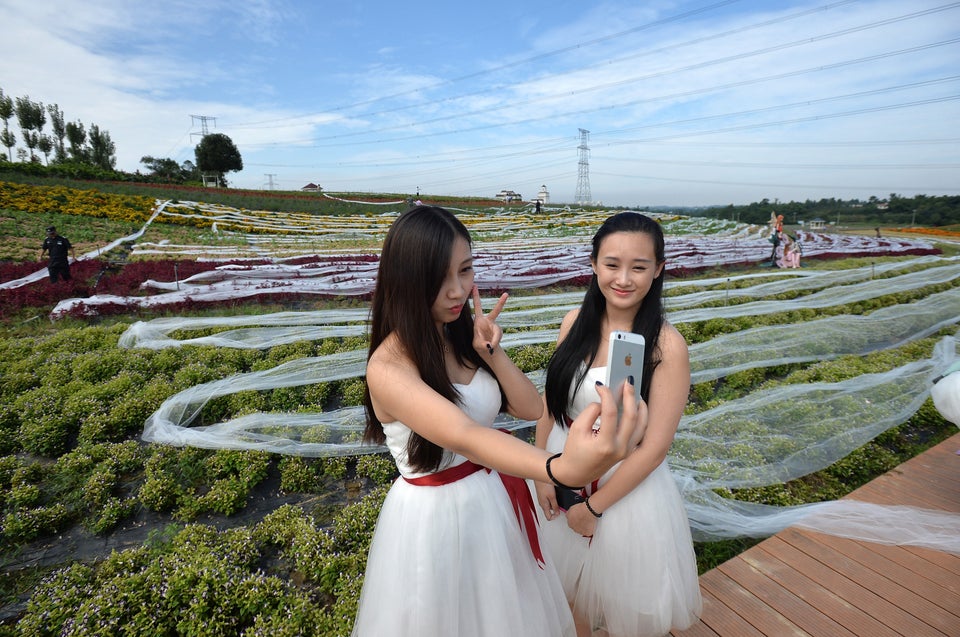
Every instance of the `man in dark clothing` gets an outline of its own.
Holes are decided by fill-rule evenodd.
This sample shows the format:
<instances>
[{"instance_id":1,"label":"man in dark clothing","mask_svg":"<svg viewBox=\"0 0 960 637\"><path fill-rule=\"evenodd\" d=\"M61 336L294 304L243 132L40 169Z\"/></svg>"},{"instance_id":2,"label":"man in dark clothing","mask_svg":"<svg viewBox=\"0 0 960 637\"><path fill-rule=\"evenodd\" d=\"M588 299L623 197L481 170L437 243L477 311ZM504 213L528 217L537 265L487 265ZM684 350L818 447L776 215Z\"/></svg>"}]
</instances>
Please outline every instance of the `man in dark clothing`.
<instances>
[{"instance_id":1,"label":"man in dark clothing","mask_svg":"<svg viewBox=\"0 0 960 637\"><path fill-rule=\"evenodd\" d=\"M73 247L69 240L65 237L58 235L55 227L51 226L46 228L46 237L42 245L39 258L43 259L44 253L48 251L50 258L48 265L48 271L51 282L55 282L59 279L67 280L71 279L68 256L75 258Z\"/></svg>"}]
</instances>

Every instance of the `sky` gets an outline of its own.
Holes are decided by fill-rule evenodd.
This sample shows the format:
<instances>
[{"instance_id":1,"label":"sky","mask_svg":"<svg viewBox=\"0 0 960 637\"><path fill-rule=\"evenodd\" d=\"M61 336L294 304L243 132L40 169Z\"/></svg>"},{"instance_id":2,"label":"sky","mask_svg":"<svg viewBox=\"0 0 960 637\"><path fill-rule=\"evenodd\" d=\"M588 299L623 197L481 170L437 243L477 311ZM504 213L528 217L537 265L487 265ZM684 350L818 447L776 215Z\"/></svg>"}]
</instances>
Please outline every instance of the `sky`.
<instances>
[{"instance_id":1,"label":"sky","mask_svg":"<svg viewBox=\"0 0 960 637\"><path fill-rule=\"evenodd\" d=\"M226 175L232 187L294 191L311 182L330 192L372 192L489 197L509 189L530 200L545 186L551 203L587 201L613 206L706 206L781 201L960 194L960 3L943 0L678 1L380 1L209 0L205 2L121 0L0 0L0 87L6 95L59 105L67 120L99 125L116 143L117 169L144 170L143 155L194 161L194 148L205 132L227 134L240 151L245 169Z\"/></svg>"}]
</instances>

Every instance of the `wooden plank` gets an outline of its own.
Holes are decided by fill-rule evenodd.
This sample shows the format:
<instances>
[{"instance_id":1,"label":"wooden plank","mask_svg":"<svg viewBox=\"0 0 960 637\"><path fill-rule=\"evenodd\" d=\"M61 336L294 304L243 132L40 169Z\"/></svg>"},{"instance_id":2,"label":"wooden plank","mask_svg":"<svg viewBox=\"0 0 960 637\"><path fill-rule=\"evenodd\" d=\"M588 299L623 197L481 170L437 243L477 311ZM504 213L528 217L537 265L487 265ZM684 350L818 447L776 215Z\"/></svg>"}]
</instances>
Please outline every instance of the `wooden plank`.
<instances>
[{"instance_id":1,"label":"wooden plank","mask_svg":"<svg viewBox=\"0 0 960 637\"><path fill-rule=\"evenodd\" d=\"M943 553L938 553L939 558L935 562L902 546L895 546L880 544L873 544L872 550L890 560L908 569L912 572L931 581L955 594L960 594L960 579L956 571L946 568L945 564L952 560L960 565L960 556Z\"/></svg>"},{"instance_id":2,"label":"wooden plank","mask_svg":"<svg viewBox=\"0 0 960 637\"><path fill-rule=\"evenodd\" d=\"M847 551L856 551L856 541L789 528L774 537L789 544L799 551L813 558L849 579L879 598L870 606L863 609L902 633L910 636L933 635L938 636L956 634L952 629L946 632L932 625L930 621L941 625L945 623L949 626L952 622L943 622L939 616L945 615L942 609L902 585L849 557Z\"/></svg>"},{"instance_id":3,"label":"wooden plank","mask_svg":"<svg viewBox=\"0 0 960 637\"><path fill-rule=\"evenodd\" d=\"M708 618L709 624L701 620L685 630L672 630L668 635L672 637L722 637L737 634L734 630L731 620L735 619L737 627L744 625L744 621L730 609L717 601L709 594L703 593L703 608L702 617ZM748 628L752 629L751 625L745 624ZM756 633L753 637L760 634ZM716 628L720 629L719 633Z\"/></svg>"},{"instance_id":4,"label":"wooden plank","mask_svg":"<svg viewBox=\"0 0 960 637\"><path fill-rule=\"evenodd\" d=\"M768 606L717 569L713 569L701 577L701 588L708 591L721 602L733 609L763 635L775 635L779 637L814 637L804 631Z\"/></svg>"},{"instance_id":5,"label":"wooden plank","mask_svg":"<svg viewBox=\"0 0 960 637\"><path fill-rule=\"evenodd\" d=\"M700 577L705 607L700 622L685 631L672 631L672 637L773 637L792 636L831 637L856 635L866 637L960 637L960 556L916 546L894 546L847 539L791 528L766 540ZM960 513L960 434L955 435L851 493L848 498L881 504L904 505Z\"/></svg>"},{"instance_id":6,"label":"wooden plank","mask_svg":"<svg viewBox=\"0 0 960 637\"><path fill-rule=\"evenodd\" d=\"M920 492L916 487L896 478L890 474L880 476L867 485L871 488L859 491L851 499L887 504L905 505L942 511L955 512L956 501L946 495L932 491Z\"/></svg>"},{"instance_id":7,"label":"wooden plank","mask_svg":"<svg viewBox=\"0 0 960 637\"><path fill-rule=\"evenodd\" d=\"M704 629L710 631L707 635L712 633L722 637L740 636L747 637L765 637L756 628L730 607L718 600L708 591L702 589L703 603L703 611L700 622L685 631L675 631L671 633L674 637L698 637L701 633L695 632Z\"/></svg>"},{"instance_id":8,"label":"wooden plank","mask_svg":"<svg viewBox=\"0 0 960 637\"><path fill-rule=\"evenodd\" d=\"M901 546L904 550L936 564L960 577L960 555L936 551L930 548L910 546Z\"/></svg>"},{"instance_id":9,"label":"wooden plank","mask_svg":"<svg viewBox=\"0 0 960 637\"><path fill-rule=\"evenodd\" d=\"M870 490L856 494L856 500L872 502L878 504L908 506L940 512L947 512L952 513L951 508L955 505L948 497L928 492L924 493L919 492L916 487L884 477L876 478Z\"/></svg>"},{"instance_id":10,"label":"wooden plank","mask_svg":"<svg viewBox=\"0 0 960 637\"><path fill-rule=\"evenodd\" d=\"M819 551L807 546L806 553L785 541L779 534L761 544L766 549L800 573L833 593L847 603L892 629L899 635L940 635L928 626L911 615L888 603L880 595L851 578L844 563L846 558L825 548Z\"/></svg>"},{"instance_id":11,"label":"wooden plank","mask_svg":"<svg viewBox=\"0 0 960 637\"><path fill-rule=\"evenodd\" d=\"M885 557L883 553L875 550L879 545L818 534L817 540L825 545L834 547L845 555L886 578L906 588L924 600L917 616L948 634L960 634L960 595L951 591L903 566Z\"/></svg>"},{"instance_id":12,"label":"wooden plank","mask_svg":"<svg viewBox=\"0 0 960 637\"><path fill-rule=\"evenodd\" d=\"M934 492L944 496L953 503L960 503L960 481L950 479L952 473L960 472L960 462L957 462L954 468L936 466L925 463L919 463L911 465L903 465L893 472L885 474L904 482L921 492Z\"/></svg>"},{"instance_id":13,"label":"wooden plank","mask_svg":"<svg viewBox=\"0 0 960 637\"><path fill-rule=\"evenodd\" d=\"M870 615L838 595L818 581L813 580L794 569L772 553L765 542L742 554L744 559L756 568L766 573L773 579L831 618L854 634L872 637L898 637L898 633Z\"/></svg>"},{"instance_id":14,"label":"wooden plank","mask_svg":"<svg viewBox=\"0 0 960 637\"><path fill-rule=\"evenodd\" d=\"M721 565L718 569L725 574L782 616L811 635L831 635L831 637L855 637L854 633L844 627L754 567L746 559L734 558Z\"/></svg>"},{"instance_id":15,"label":"wooden plank","mask_svg":"<svg viewBox=\"0 0 960 637\"><path fill-rule=\"evenodd\" d=\"M953 437L947 439L925 451L911 460L923 457L925 461L933 463L943 463L947 465L951 462L956 462L960 456L960 442L955 434Z\"/></svg>"}]
</instances>

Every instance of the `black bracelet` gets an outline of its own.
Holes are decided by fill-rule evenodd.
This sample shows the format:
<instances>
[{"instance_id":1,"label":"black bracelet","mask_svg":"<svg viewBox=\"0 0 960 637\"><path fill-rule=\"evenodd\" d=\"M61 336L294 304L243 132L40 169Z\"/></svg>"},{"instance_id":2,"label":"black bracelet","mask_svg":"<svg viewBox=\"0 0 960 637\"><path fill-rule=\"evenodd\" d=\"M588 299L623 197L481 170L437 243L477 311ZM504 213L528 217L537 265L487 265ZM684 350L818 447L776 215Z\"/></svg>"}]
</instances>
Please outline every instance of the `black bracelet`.
<instances>
[{"instance_id":1,"label":"black bracelet","mask_svg":"<svg viewBox=\"0 0 960 637\"><path fill-rule=\"evenodd\" d=\"M593 509L589 501L589 497L586 497L583 501L586 506L588 510L594 517L598 518L602 518L603 513L599 513Z\"/></svg>"},{"instance_id":2,"label":"black bracelet","mask_svg":"<svg viewBox=\"0 0 960 637\"><path fill-rule=\"evenodd\" d=\"M563 488L571 490L578 490L584 487L574 487L566 485L556 479L552 472L551 468L551 464L553 460L561 456L563 453L557 453L546 460L546 472L551 481L557 486Z\"/></svg>"}]
</instances>

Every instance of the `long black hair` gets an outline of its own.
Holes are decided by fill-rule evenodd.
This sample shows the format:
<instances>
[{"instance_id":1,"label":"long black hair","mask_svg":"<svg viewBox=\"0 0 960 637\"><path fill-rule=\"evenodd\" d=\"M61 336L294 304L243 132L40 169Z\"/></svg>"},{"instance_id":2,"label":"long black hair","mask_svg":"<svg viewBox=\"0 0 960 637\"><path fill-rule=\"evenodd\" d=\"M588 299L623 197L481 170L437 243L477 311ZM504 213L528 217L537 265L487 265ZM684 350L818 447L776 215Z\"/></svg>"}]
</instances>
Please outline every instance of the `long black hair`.
<instances>
[{"instance_id":1,"label":"long black hair","mask_svg":"<svg viewBox=\"0 0 960 637\"><path fill-rule=\"evenodd\" d=\"M545 385L546 408L557 423L563 423L569 407L570 396L575 394L597 355L601 339L602 320L606 310L606 300L599 287L596 273L591 278L577 317L563 341L559 343L548 364ZM665 315L662 298L665 267L654 280L633 320L632 331L644 336L646 343L640 395L645 400L649 399L650 379L660 360L658 341ZM592 239L591 260L596 264L602 242L612 233L631 232L648 234L653 239L656 262L658 266L665 262L664 236L660 224L647 216L633 212L622 212L607 218Z\"/></svg>"},{"instance_id":2,"label":"long black hair","mask_svg":"<svg viewBox=\"0 0 960 637\"><path fill-rule=\"evenodd\" d=\"M390 334L394 333L413 361L425 383L452 402L457 402L459 394L446 372L443 349L445 343L436 328L431 309L448 271L454 242L459 236L471 244L469 232L460 220L446 209L433 206L417 206L401 214L388 231L382 249L371 307L371 328L368 359ZM473 317L469 304L465 304L457 320L445 325L446 335L460 364L492 371L473 348ZM413 432L408 442L407 453L411 465L420 471L432 471L438 469L443 457L443 448ZM366 427L364 433L364 441L382 444L385 439L384 431L374 412L368 386L365 390ZM505 403L501 388L501 410Z\"/></svg>"}]
</instances>

